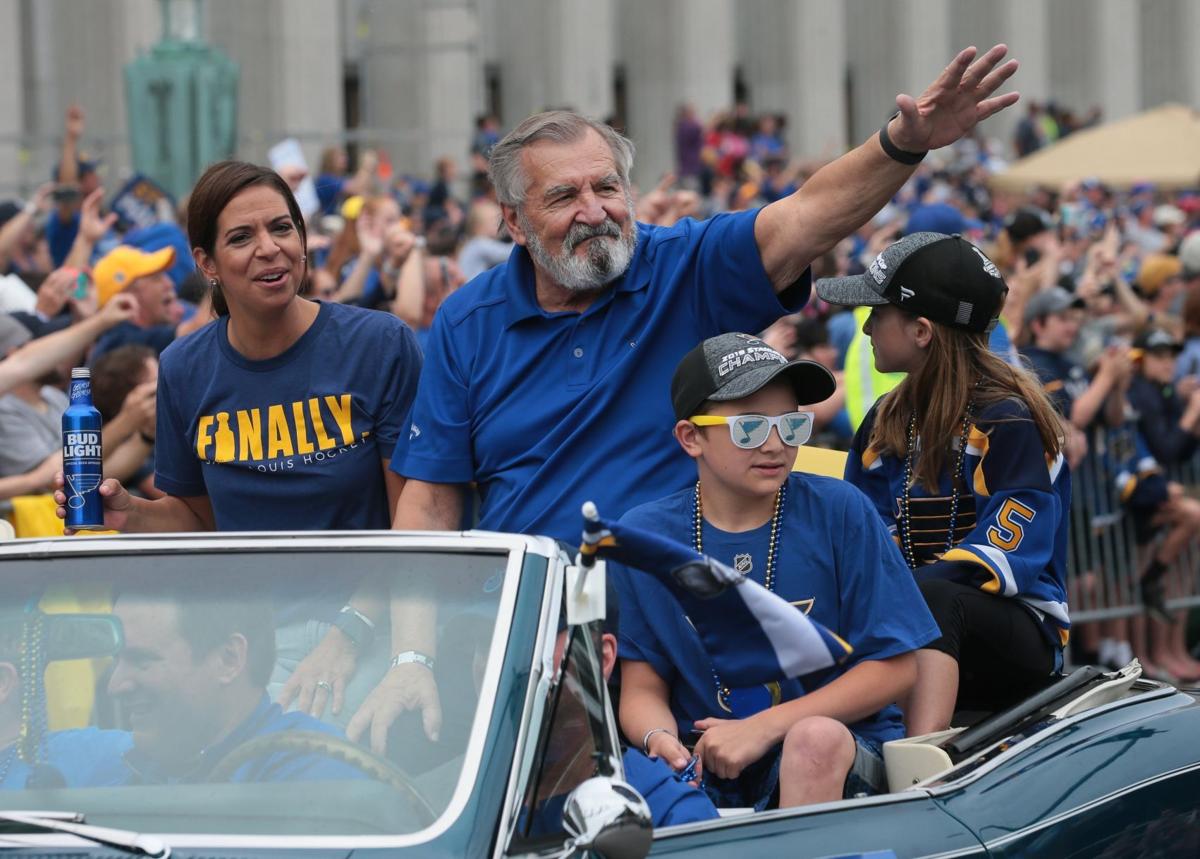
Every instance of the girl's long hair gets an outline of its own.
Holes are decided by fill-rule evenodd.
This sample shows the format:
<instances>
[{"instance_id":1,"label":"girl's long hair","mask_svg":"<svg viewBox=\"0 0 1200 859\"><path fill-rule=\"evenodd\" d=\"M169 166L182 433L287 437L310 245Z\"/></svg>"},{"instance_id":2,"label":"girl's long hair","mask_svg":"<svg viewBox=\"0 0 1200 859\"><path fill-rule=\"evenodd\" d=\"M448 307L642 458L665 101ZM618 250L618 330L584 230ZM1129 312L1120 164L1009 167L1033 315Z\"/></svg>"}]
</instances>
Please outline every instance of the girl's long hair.
<instances>
[{"instance_id":1,"label":"girl's long hair","mask_svg":"<svg viewBox=\"0 0 1200 859\"><path fill-rule=\"evenodd\" d=\"M914 466L914 482L932 492L937 490L941 475L952 453L952 443L959 438L968 402L974 399L976 417L988 406L1007 399L1016 399L1025 405L1037 429L1046 455L1053 458L1061 451L1065 435L1063 423L1039 381L1027 371L1010 365L990 351L987 334L970 332L932 322L933 333L924 366L912 372L880 402L869 444L882 452L902 459L907 453L907 433L910 416L916 412L917 432L921 440L921 454Z\"/></svg>"}]
</instances>

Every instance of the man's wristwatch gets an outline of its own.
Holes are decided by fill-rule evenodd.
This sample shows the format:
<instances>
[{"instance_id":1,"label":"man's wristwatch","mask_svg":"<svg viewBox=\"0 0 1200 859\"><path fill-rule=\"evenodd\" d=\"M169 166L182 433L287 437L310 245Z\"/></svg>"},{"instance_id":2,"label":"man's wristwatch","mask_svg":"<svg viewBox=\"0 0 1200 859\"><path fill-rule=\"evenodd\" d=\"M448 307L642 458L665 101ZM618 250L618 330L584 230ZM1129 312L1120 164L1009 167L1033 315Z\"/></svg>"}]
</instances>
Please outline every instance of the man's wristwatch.
<instances>
[{"instance_id":1,"label":"man's wristwatch","mask_svg":"<svg viewBox=\"0 0 1200 859\"><path fill-rule=\"evenodd\" d=\"M414 663L422 665L432 672L434 668L434 662L433 658L421 652L412 650L399 653L391 660L390 667L394 668L404 664Z\"/></svg>"},{"instance_id":2,"label":"man's wristwatch","mask_svg":"<svg viewBox=\"0 0 1200 859\"><path fill-rule=\"evenodd\" d=\"M364 614L350 605L345 605L334 620L332 624L347 636L358 651L363 651L373 643L375 632L375 624Z\"/></svg>"}]
</instances>

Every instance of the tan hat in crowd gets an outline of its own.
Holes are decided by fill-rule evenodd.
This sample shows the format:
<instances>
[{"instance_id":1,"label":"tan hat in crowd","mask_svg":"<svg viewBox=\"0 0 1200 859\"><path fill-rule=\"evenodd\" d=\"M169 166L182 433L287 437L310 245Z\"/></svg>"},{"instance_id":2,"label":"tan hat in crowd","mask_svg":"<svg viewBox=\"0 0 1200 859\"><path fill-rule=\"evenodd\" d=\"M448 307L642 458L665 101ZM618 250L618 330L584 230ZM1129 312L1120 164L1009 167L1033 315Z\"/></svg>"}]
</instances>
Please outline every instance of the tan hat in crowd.
<instances>
[{"instance_id":1,"label":"tan hat in crowd","mask_svg":"<svg viewBox=\"0 0 1200 859\"><path fill-rule=\"evenodd\" d=\"M1138 273L1137 284L1143 294L1148 296L1156 294L1169 279L1180 276L1183 266L1179 258L1171 255L1163 254L1151 254L1144 259Z\"/></svg>"}]
</instances>

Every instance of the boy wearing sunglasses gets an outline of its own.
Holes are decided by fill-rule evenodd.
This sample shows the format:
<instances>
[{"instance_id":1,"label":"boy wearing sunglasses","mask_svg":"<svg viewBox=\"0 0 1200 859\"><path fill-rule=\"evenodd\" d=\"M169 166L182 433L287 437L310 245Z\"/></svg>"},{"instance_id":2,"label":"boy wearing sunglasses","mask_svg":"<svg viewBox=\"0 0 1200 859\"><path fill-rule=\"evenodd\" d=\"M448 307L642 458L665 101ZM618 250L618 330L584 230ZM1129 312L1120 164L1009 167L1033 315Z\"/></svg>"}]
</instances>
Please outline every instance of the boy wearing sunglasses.
<instances>
[{"instance_id":1,"label":"boy wearing sunglasses","mask_svg":"<svg viewBox=\"0 0 1200 859\"><path fill-rule=\"evenodd\" d=\"M863 493L841 480L791 472L797 449L811 435L812 415L800 407L827 399L834 391L834 377L815 361L789 361L761 340L744 334L727 334L704 341L680 361L672 381L676 441L696 463L699 480L689 489L630 510L621 520L687 543L759 581L848 641L855 651L845 665L799 679L750 688L716 673L694 628L664 586L611 562L609 568L622 603L620 723L626 738L681 771L695 750L704 789L719 808L792 806L887 790L881 743L903 736L902 717L894 703L905 695L917 676L914 651L940 634L893 540ZM735 641L743 632L731 627L728 634Z\"/></svg>"}]
</instances>

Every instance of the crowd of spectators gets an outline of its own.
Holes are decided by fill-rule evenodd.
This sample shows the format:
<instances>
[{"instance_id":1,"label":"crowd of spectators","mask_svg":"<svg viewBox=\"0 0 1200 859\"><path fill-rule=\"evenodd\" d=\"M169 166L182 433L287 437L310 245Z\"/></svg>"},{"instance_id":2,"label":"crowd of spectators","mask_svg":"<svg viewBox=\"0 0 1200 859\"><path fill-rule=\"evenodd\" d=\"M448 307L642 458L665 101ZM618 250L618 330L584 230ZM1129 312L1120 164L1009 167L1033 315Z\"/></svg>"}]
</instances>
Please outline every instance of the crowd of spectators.
<instances>
[{"instance_id":1,"label":"crowd of spectators","mask_svg":"<svg viewBox=\"0 0 1200 859\"><path fill-rule=\"evenodd\" d=\"M1008 144L975 134L931 155L883 211L814 265L813 278L860 273L884 246L907 233L925 230L961 234L990 253L1009 285L1008 302L991 344L1008 359L1034 367L1063 410L1071 467L1105 482L1090 492L1088 515L1111 513L1100 496L1110 493L1136 523L1145 598L1160 606L1166 597L1156 571L1175 562L1200 524L1200 506L1177 476L1200 444L1200 193L1141 184L1116 189L1094 179L1017 194L993 192L988 179L1016 159L1098 119L1094 113L1078 116L1060 106L1032 104ZM0 446L0 498L47 490L59 463L57 426L67 402L63 392L70 365L91 364L98 406L105 416L106 472L152 497L156 357L166 346L212 319L205 281L197 277L180 215L149 228L129 229L105 209L100 165L84 155L85 114L74 106L67 112L60 160L51 181L24 202L0 203L0 288ZM396 175L383 151L328 149L312 179L320 206L308 214L309 295L398 315L423 340L442 301L472 277L506 260L511 249L486 172L486 155L501 133L495 117L481 117L460 179L458 158L440 157L426 176ZM638 221L661 225L761 206L794 192L823 162L797 158L788 145L785 119L740 105L706 119L684 104L674 118L676 162L657 184L635 195ZM844 450L870 404L899 380L875 371L858 312L826 305L814 297L800 314L780 319L763 337L786 355L818 360L838 377L837 394L816 407L817 444ZM1086 655L1116 664L1135 651L1158 674L1200 680L1200 665L1186 652L1182 618L1165 611L1159 623L1108 622L1078 636ZM1076 549L1075 568L1094 571L1099 561ZM295 189L308 177L294 170L285 177Z\"/></svg>"}]
</instances>

